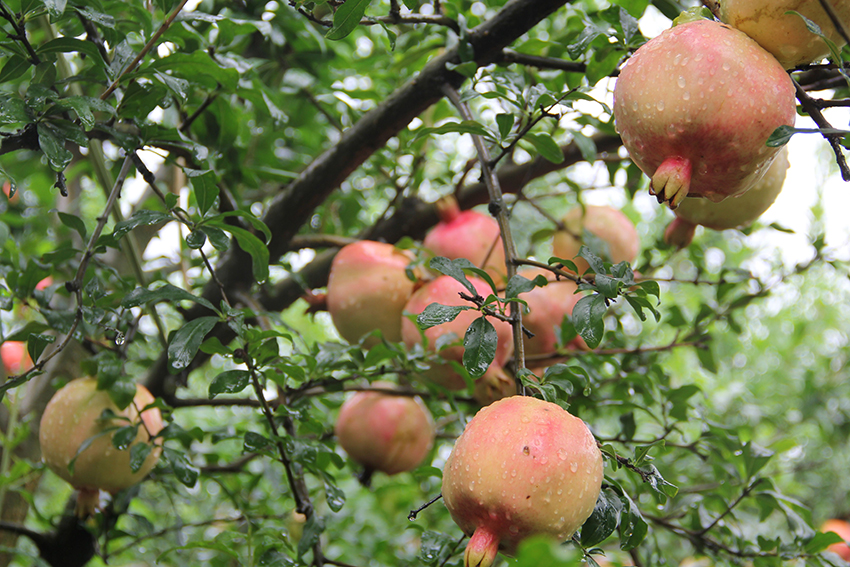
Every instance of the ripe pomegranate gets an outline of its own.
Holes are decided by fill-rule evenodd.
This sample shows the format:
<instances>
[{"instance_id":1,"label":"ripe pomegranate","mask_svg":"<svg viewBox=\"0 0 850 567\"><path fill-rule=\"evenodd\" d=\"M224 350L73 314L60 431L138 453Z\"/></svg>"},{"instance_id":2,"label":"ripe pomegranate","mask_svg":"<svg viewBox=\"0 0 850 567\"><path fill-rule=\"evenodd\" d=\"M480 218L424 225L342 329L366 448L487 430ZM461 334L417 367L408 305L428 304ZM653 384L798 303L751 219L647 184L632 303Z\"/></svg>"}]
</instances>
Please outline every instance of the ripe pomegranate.
<instances>
[{"instance_id":1,"label":"ripe pomegranate","mask_svg":"<svg viewBox=\"0 0 850 567\"><path fill-rule=\"evenodd\" d=\"M721 0L719 8L719 19L745 33L776 58L783 67L787 69L821 60L829 54L829 49L822 39L808 30L804 21L798 15L786 13L790 11L795 11L817 24L823 34L836 45L839 51L845 42L818 0ZM846 29L850 21L850 4L844 0L831 0L830 3Z\"/></svg>"},{"instance_id":2,"label":"ripe pomegranate","mask_svg":"<svg viewBox=\"0 0 850 567\"><path fill-rule=\"evenodd\" d=\"M478 412L458 439L445 465L442 483L443 499L454 521L471 538L465 552L465 565L487 567L492 564L499 550L512 554L521 540L541 533L565 542L591 515L600 492L603 473L603 460L594 438L583 421L554 404L530 397L514 396L497 401Z\"/></svg>"},{"instance_id":3,"label":"ripe pomegranate","mask_svg":"<svg viewBox=\"0 0 850 567\"><path fill-rule=\"evenodd\" d=\"M147 389L139 384L132 404L120 411L106 391L97 389L97 381L92 378L81 378L70 382L54 394L41 417L39 437L43 460L50 469L78 490L77 511L79 516L89 516L94 510L98 501L98 490L104 490L113 494L140 482L153 468L158 461L161 450L157 447L152 450L137 472L132 472L130 466L130 451L116 449L112 443L112 434L103 434L109 428L138 425L138 431L133 443L146 443L163 429L163 423L159 408L149 408L139 415L139 411L155 401ZM108 409L123 419L101 420L102 412ZM90 444L80 452L82 444L94 438ZM73 460L73 470L68 469Z\"/></svg>"},{"instance_id":4,"label":"ripe pomegranate","mask_svg":"<svg viewBox=\"0 0 850 567\"><path fill-rule=\"evenodd\" d=\"M459 293L469 294L468 290L456 280L448 276L440 276L418 289L411 297L404 309L406 313L419 314L431 303L452 306L471 306L472 304L460 297ZM470 324L481 315L478 311L468 310L460 313L453 321L432 327L424 331L430 351L435 351L437 340L441 337L453 332L461 343ZM513 352L512 329L508 323L490 318L498 336L498 343L494 360L491 366L503 367ZM447 388L457 390L465 388L466 384L462 376L454 370L450 364L434 366L425 373L426 377ZM409 348L421 342L420 331L416 323L405 317L402 321L402 339ZM461 344L442 349L439 353L443 359L462 363L464 348ZM470 276L469 280L480 295L485 297L492 293L490 287L482 280Z\"/></svg>"},{"instance_id":5,"label":"ripe pomegranate","mask_svg":"<svg viewBox=\"0 0 850 567\"><path fill-rule=\"evenodd\" d=\"M401 340L401 327L402 311L414 288L414 283L408 278L405 270L412 260L412 256L390 244L364 240L344 246L334 258L329 275L327 290L327 308L340 335L350 343L355 343L367 334L379 328L386 340L397 342ZM372 336L363 343L368 348L380 342Z\"/></svg>"},{"instance_id":6,"label":"ripe pomegranate","mask_svg":"<svg viewBox=\"0 0 850 567\"><path fill-rule=\"evenodd\" d=\"M352 459L365 467L361 480L367 486L374 470L392 475L413 469L421 463L432 447L435 437L435 426L429 411L418 397L395 395L374 391L362 391L356 393L342 405L335 426L335 434L340 445ZM375 387L394 388L391 383L375 382Z\"/></svg>"},{"instance_id":7,"label":"ripe pomegranate","mask_svg":"<svg viewBox=\"0 0 850 567\"><path fill-rule=\"evenodd\" d=\"M496 282L503 281L507 274L503 247L500 237L500 229L496 220L490 216L472 210L460 211L457 201L452 196L440 200L436 204L441 221L430 230L423 241L423 245L437 256L442 256L451 259L466 258L478 267L486 270Z\"/></svg>"},{"instance_id":8,"label":"ripe pomegranate","mask_svg":"<svg viewBox=\"0 0 850 567\"><path fill-rule=\"evenodd\" d=\"M846 521L838 519L829 519L820 527L823 533L833 532L837 534L848 543L836 543L829 546L827 550L836 554L846 561L850 562L850 524Z\"/></svg>"},{"instance_id":9,"label":"ripe pomegranate","mask_svg":"<svg viewBox=\"0 0 850 567\"><path fill-rule=\"evenodd\" d=\"M705 197L716 202L745 191L761 178L778 152L778 148L767 147L766 142L773 130L783 125L793 126L795 119L795 90L791 80L776 59L743 33L726 25L706 20L681 24L667 30L638 49L621 71L614 90L614 116L624 144L633 160L651 179L651 192L674 210L687 195Z\"/></svg>"},{"instance_id":10,"label":"ripe pomegranate","mask_svg":"<svg viewBox=\"0 0 850 567\"><path fill-rule=\"evenodd\" d=\"M716 230L723 230L748 226L764 213L773 203L782 189L789 164L787 151L784 147L783 150L772 164L762 179L746 192L718 203L698 198L685 198L675 212L676 217L665 230L664 239L669 244L682 248L691 243L697 224Z\"/></svg>"},{"instance_id":11,"label":"ripe pomegranate","mask_svg":"<svg viewBox=\"0 0 850 567\"><path fill-rule=\"evenodd\" d=\"M17 341L7 341L0 345L0 358L5 369L6 375L16 375L24 372L32 367L33 363L26 349L26 343Z\"/></svg>"},{"instance_id":12,"label":"ripe pomegranate","mask_svg":"<svg viewBox=\"0 0 850 567\"><path fill-rule=\"evenodd\" d=\"M605 260L615 263L623 261L633 262L637 256L639 245L639 237L634 224L621 211L605 206L587 206L572 208L563 219L566 230L556 232L553 238L553 252L556 257L574 261L581 275L590 267L583 258L575 258L582 245L586 245L596 254ZM596 238L592 241L582 241L586 231Z\"/></svg>"},{"instance_id":13,"label":"ripe pomegranate","mask_svg":"<svg viewBox=\"0 0 850 567\"><path fill-rule=\"evenodd\" d=\"M565 317L571 315L575 305L582 296L575 293L577 286L572 280L558 279L548 270L533 268L520 271L519 275L531 280L542 274L550 283L543 287L538 287L519 296L527 302L529 312L522 317L523 325L535 335L531 338L524 337L526 355L530 356L554 353L557 349L560 327ZM572 348L586 349L586 344L580 337L576 337L567 347Z\"/></svg>"}]
</instances>

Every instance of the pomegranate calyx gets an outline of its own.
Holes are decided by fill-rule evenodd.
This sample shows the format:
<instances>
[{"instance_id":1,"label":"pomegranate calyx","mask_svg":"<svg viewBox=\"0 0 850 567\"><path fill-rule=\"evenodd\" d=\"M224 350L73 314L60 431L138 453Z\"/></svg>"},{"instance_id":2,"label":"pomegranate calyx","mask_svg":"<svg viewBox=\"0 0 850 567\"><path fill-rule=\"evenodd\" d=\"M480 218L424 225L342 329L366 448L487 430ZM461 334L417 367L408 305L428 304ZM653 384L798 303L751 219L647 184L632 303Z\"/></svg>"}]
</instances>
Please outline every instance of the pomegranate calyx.
<instances>
[{"instance_id":1,"label":"pomegranate calyx","mask_svg":"<svg viewBox=\"0 0 850 567\"><path fill-rule=\"evenodd\" d=\"M666 202L674 211L688 194L690 185L692 166L691 161L684 157L674 156L666 158L657 169L652 177L650 190L651 194L657 197L659 203Z\"/></svg>"},{"instance_id":2,"label":"pomegranate calyx","mask_svg":"<svg viewBox=\"0 0 850 567\"><path fill-rule=\"evenodd\" d=\"M498 553L499 543L499 537L485 526L478 526L475 530L466 548L464 555L464 563L465 567L489 567L494 562Z\"/></svg>"}]
</instances>

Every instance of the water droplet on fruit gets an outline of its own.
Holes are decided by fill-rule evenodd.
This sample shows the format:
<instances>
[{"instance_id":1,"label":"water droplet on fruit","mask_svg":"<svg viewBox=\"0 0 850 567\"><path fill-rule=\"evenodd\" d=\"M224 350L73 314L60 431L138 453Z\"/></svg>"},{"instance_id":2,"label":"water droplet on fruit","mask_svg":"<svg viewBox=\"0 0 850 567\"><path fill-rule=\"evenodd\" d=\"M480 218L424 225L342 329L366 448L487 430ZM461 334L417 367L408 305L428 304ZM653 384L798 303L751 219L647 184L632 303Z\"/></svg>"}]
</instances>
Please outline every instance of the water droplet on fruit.
<instances>
[{"instance_id":1,"label":"water droplet on fruit","mask_svg":"<svg viewBox=\"0 0 850 567\"><path fill-rule=\"evenodd\" d=\"M725 71L727 71L731 69L731 66L729 62L724 62L722 65L722 69Z\"/></svg>"},{"instance_id":2,"label":"water droplet on fruit","mask_svg":"<svg viewBox=\"0 0 850 567\"><path fill-rule=\"evenodd\" d=\"M519 529L517 526L513 525L512 524L509 528L510 533L515 535L519 533Z\"/></svg>"},{"instance_id":3,"label":"water droplet on fruit","mask_svg":"<svg viewBox=\"0 0 850 567\"><path fill-rule=\"evenodd\" d=\"M562 460L566 460L568 456L566 450L564 449L558 449L557 454L558 452L558 457Z\"/></svg>"},{"instance_id":4,"label":"water droplet on fruit","mask_svg":"<svg viewBox=\"0 0 850 567\"><path fill-rule=\"evenodd\" d=\"M663 111L665 107L665 105L664 101L659 101L656 103L656 107L658 111Z\"/></svg>"},{"instance_id":5,"label":"water droplet on fruit","mask_svg":"<svg viewBox=\"0 0 850 567\"><path fill-rule=\"evenodd\" d=\"M684 76L680 75L679 77L678 75L677 83L680 88L684 88L686 85L686 80Z\"/></svg>"},{"instance_id":6,"label":"water droplet on fruit","mask_svg":"<svg viewBox=\"0 0 850 567\"><path fill-rule=\"evenodd\" d=\"M689 91L685 91L683 94L683 99L685 100L689 100L691 95Z\"/></svg>"},{"instance_id":7,"label":"water droplet on fruit","mask_svg":"<svg viewBox=\"0 0 850 567\"><path fill-rule=\"evenodd\" d=\"M578 464L576 462L572 462L570 465L570 469L573 473L577 472L578 468Z\"/></svg>"}]
</instances>

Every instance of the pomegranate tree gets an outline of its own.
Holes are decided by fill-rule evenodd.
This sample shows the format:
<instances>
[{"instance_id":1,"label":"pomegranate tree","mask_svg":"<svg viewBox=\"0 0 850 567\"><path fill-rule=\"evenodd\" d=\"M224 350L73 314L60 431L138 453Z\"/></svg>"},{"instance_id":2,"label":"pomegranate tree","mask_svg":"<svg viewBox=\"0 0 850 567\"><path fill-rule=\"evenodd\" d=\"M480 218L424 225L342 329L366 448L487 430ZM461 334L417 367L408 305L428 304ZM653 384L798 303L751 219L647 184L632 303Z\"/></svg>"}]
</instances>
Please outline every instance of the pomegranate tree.
<instances>
[{"instance_id":1,"label":"pomegranate tree","mask_svg":"<svg viewBox=\"0 0 850 567\"><path fill-rule=\"evenodd\" d=\"M430 230L423 241L423 245L437 256L442 256L451 259L466 258L478 267L485 269L498 283L506 277L506 269L504 251L500 236L500 229L496 220L492 217L473 210L460 211L457 201L452 196L436 202L441 221Z\"/></svg>"},{"instance_id":2,"label":"pomegranate tree","mask_svg":"<svg viewBox=\"0 0 850 567\"><path fill-rule=\"evenodd\" d=\"M497 401L478 412L457 440L444 468L442 484L442 497L454 521L471 538L465 552L465 566L489 567L500 550L511 555L521 540L533 535L543 534L562 542L567 539L591 516L600 492L603 473L603 460L594 438L583 421L554 404L526 396L514 396Z\"/></svg>"},{"instance_id":3,"label":"pomegranate tree","mask_svg":"<svg viewBox=\"0 0 850 567\"><path fill-rule=\"evenodd\" d=\"M716 203L704 199L686 198L675 211L676 217L665 230L664 238L667 243L681 248L689 245L692 240L697 224L716 230L723 230L748 226L764 213L773 203L782 189L789 164L786 151L784 147L779 156L772 164L762 179L744 194Z\"/></svg>"},{"instance_id":4,"label":"pomegranate tree","mask_svg":"<svg viewBox=\"0 0 850 567\"><path fill-rule=\"evenodd\" d=\"M131 471L129 446L136 443L147 443L163 429L163 423L159 408L147 408L155 399L146 388L137 384L135 398L131 404L121 411L106 391L97 389L97 381L92 378L80 378L72 381L56 392L47 405L40 421L39 439L43 460L50 469L78 490L77 513L81 516L89 516L94 510L98 501L98 491L103 490L113 494L138 483L150 472L158 461L161 449L155 445L136 472ZM128 426L137 427L136 435L122 450L113 446L113 436L117 429ZM117 417L102 419L104 410L109 410Z\"/></svg>"},{"instance_id":5,"label":"pomegranate tree","mask_svg":"<svg viewBox=\"0 0 850 567\"><path fill-rule=\"evenodd\" d=\"M412 259L411 255L386 243L364 240L344 246L337 254L332 262L327 289L327 308L340 335L350 343L356 343L365 335L377 329L381 331L385 339L396 342L401 341L401 327L402 311L414 288L414 282L407 277L406 269ZM364 343L368 347L378 343L377 338L372 337Z\"/></svg>"},{"instance_id":6,"label":"pomegranate tree","mask_svg":"<svg viewBox=\"0 0 850 567\"><path fill-rule=\"evenodd\" d=\"M744 32L770 53L787 69L821 60L829 54L829 47L820 37L808 30L805 22L799 15L787 13L795 11L818 25L822 33L840 49L845 43L832 21L818 0L722 0L719 4L718 16L722 21ZM830 0L830 4L845 27L850 23L850 3L845 0Z\"/></svg>"},{"instance_id":7,"label":"pomegranate tree","mask_svg":"<svg viewBox=\"0 0 850 567\"><path fill-rule=\"evenodd\" d=\"M574 261L581 275L590 267L583 258L576 258L582 245L588 246L596 254L605 260L617 263L622 261L633 262L637 256L639 245L639 237L634 224L619 210L606 206L586 206L572 208L563 219L565 230L556 231L553 240L553 252L556 257ZM593 236L592 241L586 239L586 232Z\"/></svg>"},{"instance_id":8,"label":"pomegranate tree","mask_svg":"<svg viewBox=\"0 0 850 567\"><path fill-rule=\"evenodd\" d=\"M765 145L771 133L780 126L793 126L795 119L795 89L789 76L775 58L742 32L714 21L702 20L682 24L667 30L638 49L622 69L614 89L614 117L625 146L634 162L651 178L651 192L674 210L687 195L704 197L716 202L744 192L760 179L779 150Z\"/></svg>"},{"instance_id":9,"label":"pomegranate tree","mask_svg":"<svg viewBox=\"0 0 850 567\"><path fill-rule=\"evenodd\" d=\"M470 302L461 298L460 293L470 294L460 282L449 276L440 276L424 285L414 292L404 309L406 313L419 315L428 305L435 303L450 306L473 306ZM453 321L441 324L424 330L424 335L427 340L429 350L436 351L439 338L452 333L457 337L457 342L462 342L466 331L475 319L482 316L477 310L467 310L461 312ZM496 330L498 337L497 349L491 367L503 367L513 352L512 329L508 323L491 318L490 321ZM434 366L425 373L426 377L448 389L459 390L467 387L463 377L448 364ZM416 323L405 317L402 321L402 338L408 348L421 343L420 330ZM459 344L444 348L439 351L440 356L448 361L462 362L465 347ZM492 293L488 284L477 278L467 278L480 295L485 297Z\"/></svg>"},{"instance_id":10,"label":"pomegranate tree","mask_svg":"<svg viewBox=\"0 0 850 567\"><path fill-rule=\"evenodd\" d=\"M419 398L376 391L362 391L356 393L342 405L335 426L335 434L340 445L353 460L364 466L365 470L360 479L367 485L374 471L379 471L391 475L413 469L421 463L433 445L435 434L435 427L431 414ZM392 390L393 384L378 382L373 386Z\"/></svg>"}]
</instances>

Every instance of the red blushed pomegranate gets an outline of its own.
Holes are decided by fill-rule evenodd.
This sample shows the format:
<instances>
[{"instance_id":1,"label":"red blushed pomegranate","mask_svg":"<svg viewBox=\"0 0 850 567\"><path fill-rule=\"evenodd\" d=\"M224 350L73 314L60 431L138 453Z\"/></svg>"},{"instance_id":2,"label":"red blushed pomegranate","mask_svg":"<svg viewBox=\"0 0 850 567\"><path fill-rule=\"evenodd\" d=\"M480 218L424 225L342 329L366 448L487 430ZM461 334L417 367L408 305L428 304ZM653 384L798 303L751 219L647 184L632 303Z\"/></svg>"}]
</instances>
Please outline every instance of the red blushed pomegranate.
<instances>
[{"instance_id":1,"label":"red blushed pomegranate","mask_svg":"<svg viewBox=\"0 0 850 567\"><path fill-rule=\"evenodd\" d=\"M530 397L514 396L497 401L478 412L458 439L445 465L442 484L442 496L452 518L470 539L465 552L465 566L487 567L492 564L499 550L509 554L514 553L520 541L533 535L547 535L559 541L567 540L591 515L600 492L603 473L603 460L594 438L583 421L554 404Z\"/></svg>"},{"instance_id":2,"label":"red blushed pomegranate","mask_svg":"<svg viewBox=\"0 0 850 567\"><path fill-rule=\"evenodd\" d=\"M33 364L26 348L26 343L17 341L7 341L0 345L0 358L5 369L7 375L16 375L22 373L31 368Z\"/></svg>"},{"instance_id":3,"label":"red blushed pomegranate","mask_svg":"<svg viewBox=\"0 0 850 567\"><path fill-rule=\"evenodd\" d=\"M391 475L410 470L418 466L432 448L435 436L435 426L429 411L418 397L388 394L383 392L360 391L356 393L342 405L335 427L335 434L340 445L353 460L364 466L365 471L360 480L367 484L373 472L378 471ZM392 384L378 382L374 386L392 389Z\"/></svg>"},{"instance_id":4,"label":"red blushed pomegranate","mask_svg":"<svg viewBox=\"0 0 850 567\"><path fill-rule=\"evenodd\" d=\"M461 298L460 293L470 294L468 290L459 282L448 276L440 276L415 291L405 307L403 312L417 315L432 303L450 306L472 306L473 304ZM467 310L460 313L453 321L432 327L424 331L430 351L435 351L438 338L451 333L456 335L458 341L462 343L466 331L475 319L482 316L477 310ZM489 319L499 335L495 357L491 367L503 367L513 352L512 329L508 323L491 318ZM454 370L450 364L434 366L425 373L426 377L438 384L453 390L465 389L466 384L462 376ZM408 348L421 343L420 331L416 323L405 317L402 321L402 339ZM439 353L444 360L462 363L464 348L461 344L441 349ZM470 281L481 296L486 297L493 292L485 281L469 276Z\"/></svg>"},{"instance_id":5,"label":"red blushed pomegranate","mask_svg":"<svg viewBox=\"0 0 850 567\"><path fill-rule=\"evenodd\" d=\"M414 288L414 283L408 278L405 270L412 258L409 254L398 249L390 244L371 241L360 241L343 247L334 258L329 275L327 290L327 308L340 335L350 343L355 343L367 334L379 328L386 340L397 342L401 340L401 327L402 311ZM370 338L364 344L367 348L379 343L377 338Z\"/></svg>"},{"instance_id":6,"label":"red blushed pomegranate","mask_svg":"<svg viewBox=\"0 0 850 567\"><path fill-rule=\"evenodd\" d=\"M106 391L98 390L96 379L82 378L70 382L54 394L45 409L40 423L39 438L43 460L49 468L79 491L77 506L78 515L87 516L93 512L98 502L98 491L103 490L113 494L138 483L150 472L158 461L161 450L157 446L153 449L137 472L132 472L130 465L130 450L118 450L112 445L112 433L104 433L110 428L138 424L138 431L134 443L146 443L163 429L163 423L159 409L153 408L138 412L155 401L148 389L138 384L134 402L120 411ZM119 418L100 420L105 409L111 410ZM81 445L92 439L91 443L80 452ZM68 469L73 460L73 470Z\"/></svg>"},{"instance_id":7,"label":"red blushed pomegranate","mask_svg":"<svg viewBox=\"0 0 850 567\"><path fill-rule=\"evenodd\" d=\"M441 221L430 230L423 241L423 245L437 256L442 256L451 259L466 258L478 267L486 270L496 282L503 281L506 276L504 249L500 237L500 229L496 220L490 216L472 210L460 211L457 201L452 196L436 202Z\"/></svg>"},{"instance_id":8,"label":"red blushed pomegranate","mask_svg":"<svg viewBox=\"0 0 850 567\"><path fill-rule=\"evenodd\" d=\"M721 230L744 227L750 225L772 205L782 190L789 165L787 151L784 147L762 179L746 192L718 203L696 198L686 198L675 211L676 219L669 224L663 237L668 244L682 248L691 244L697 224L715 230Z\"/></svg>"},{"instance_id":9,"label":"red blushed pomegranate","mask_svg":"<svg viewBox=\"0 0 850 567\"><path fill-rule=\"evenodd\" d=\"M840 52L845 42L818 0L721 0L719 8L719 17L723 22L744 32L775 57L783 67L787 69L821 60L829 54L829 49L826 44L820 37L809 31L803 19L799 15L787 13L793 10L817 24L825 36L834 43ZM845 0L830 0L830 4L845 27L850 23L850 4Z\"/></svg>"},{"instance_id":10,"label":"red blushed pomegranate","mask_svg":"<svg viewBox=\"0 0 850 567\"><path fill-rule=\"evenodd\" d=\"M839 543L831 544L826 550L837 554L845 561L850 562L850 524L846 521L838 519L832 519L826 521L821 528L821 532L825 533L832 532L838 534L841 538L845 540L845 543Z\"/></svg>"},{"instance_id":11,"label":"red blushed pomegranate","mask_svg":"<svg viewBox=\"0 0 850 567\"><path fill-rule=\"evenodd\" d=\"M605 260L616 264L622 261L633 262L637 257L639 246L639 237L634 224L621 211L605 206L587 206L572 208L563 219L566 230L556 232L553 238L553 252L556 257L574 261L581 275L590 267L583 258L576 258L582 245L588 246L594 253ZM586 231L596 238L592 241L583 241Z\"/></svg>"},{"instance_id":12,"label":"red blushed pomegranate","mask_svg":"<svg viewBox=\"0 0 850 567\"><path fill-rule=\"evenodd\" d=\"M614 89L614 117L625 147L638 167L651 178L651 193L674 210L686 196L700 196L716 202L745 191L761 178L778 152L765 144L771 133L781 125L793 126L795 121L795 89L788 75L776 59L743 33L724 24L704 20L682 24L667 30L638 49L622 69Z\"/></svg>"},{"instance_id":13,"label":"red blushed pomegranate","mask_svg":"<svg viewBox=\"0 0 850 567\"><path fill-rule=\"evenodd\" d=\"M519 275L531 280L541 274L550 282L544 287L538 287L520 296L528 305L528 313L523 315L522 321L524 326L535 335L531 338L525 337L525 355L530 356L541 355L553 353L557 350L559 331L565 317L570 316L575 305L582 296L575 293L577 285L570 280L557 280L551 271L535 268L520 271ZM579 336L569 343L568 348L586 348L586 344Z\"/></svg>"}]
</instances>

